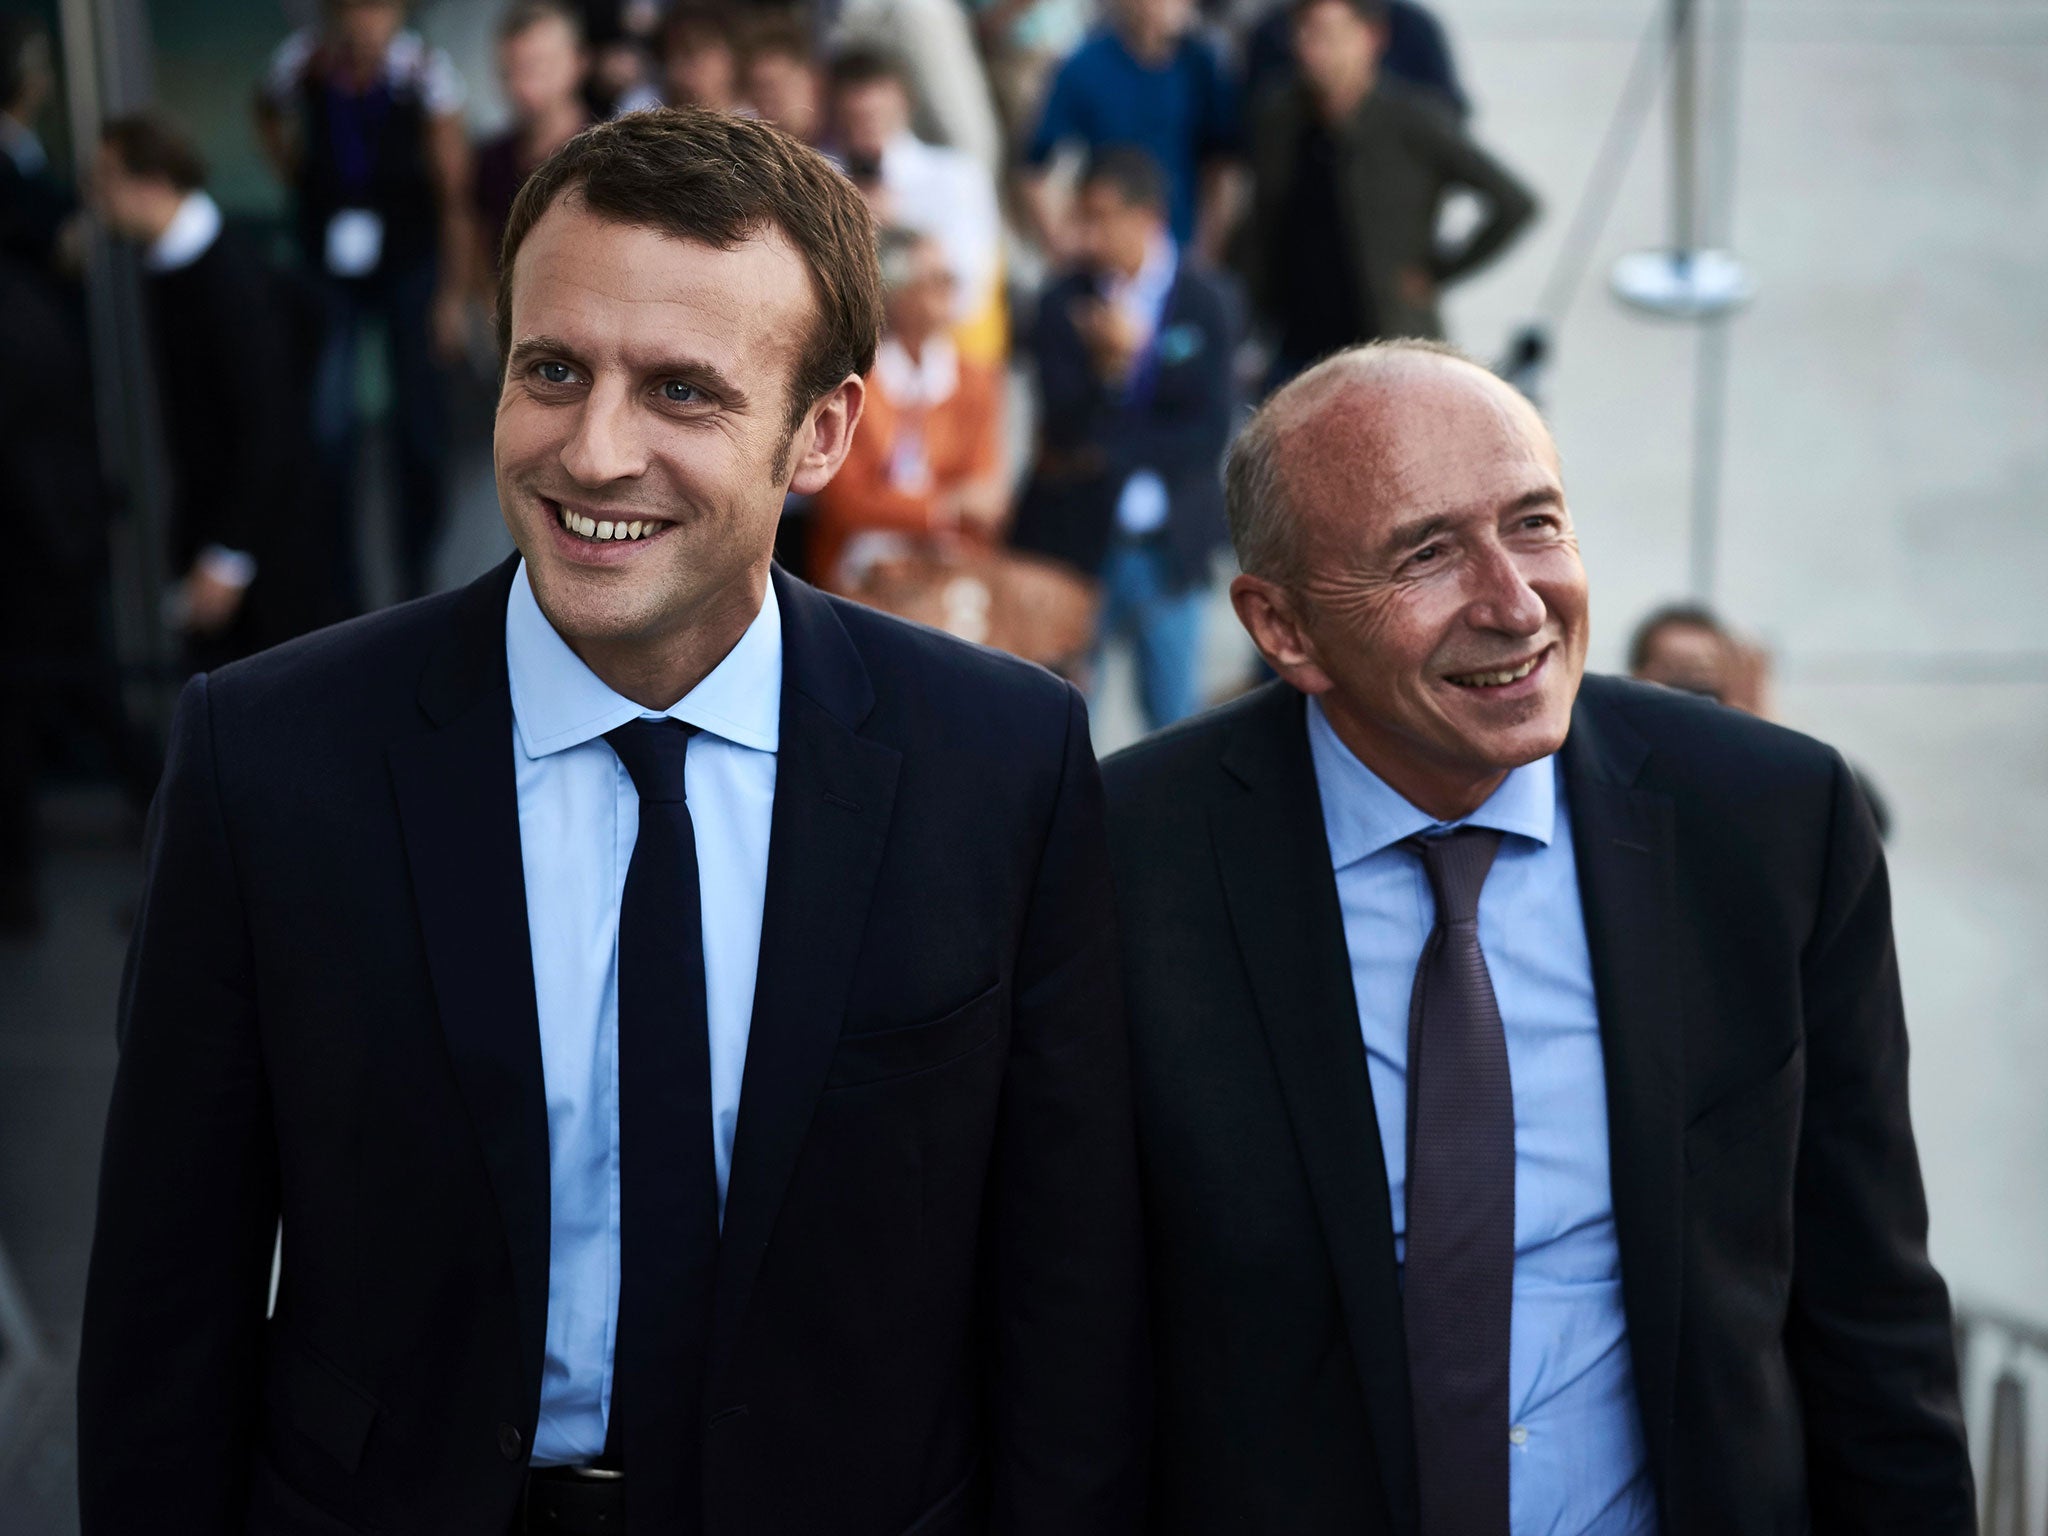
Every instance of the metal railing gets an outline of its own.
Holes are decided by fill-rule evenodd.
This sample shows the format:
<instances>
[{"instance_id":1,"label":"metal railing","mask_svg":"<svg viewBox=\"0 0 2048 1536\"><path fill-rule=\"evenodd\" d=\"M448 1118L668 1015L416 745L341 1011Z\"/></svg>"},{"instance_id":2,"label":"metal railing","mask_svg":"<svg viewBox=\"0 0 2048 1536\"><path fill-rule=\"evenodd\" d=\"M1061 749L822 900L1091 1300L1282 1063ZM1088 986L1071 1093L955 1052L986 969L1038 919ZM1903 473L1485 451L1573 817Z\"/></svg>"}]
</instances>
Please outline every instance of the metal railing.
<instances>
[{"instance_id":1,"label":"metal railing","mask_svg":"<svg viewBox=\"0 0 2048 1536\"><path fill-rule=\"evenodd\" d=\"M1956 1344L1966 1419L1984 1429L1971 1437L1980 1491L1982 1536L2043 1536L2048 1527L2032 1522L2030 1496L2037 1457L2029 1410L2031 1396L2048 1389L2048 1327L1994 1307L1957 1305Z\"/></svg>"}]
</instances>

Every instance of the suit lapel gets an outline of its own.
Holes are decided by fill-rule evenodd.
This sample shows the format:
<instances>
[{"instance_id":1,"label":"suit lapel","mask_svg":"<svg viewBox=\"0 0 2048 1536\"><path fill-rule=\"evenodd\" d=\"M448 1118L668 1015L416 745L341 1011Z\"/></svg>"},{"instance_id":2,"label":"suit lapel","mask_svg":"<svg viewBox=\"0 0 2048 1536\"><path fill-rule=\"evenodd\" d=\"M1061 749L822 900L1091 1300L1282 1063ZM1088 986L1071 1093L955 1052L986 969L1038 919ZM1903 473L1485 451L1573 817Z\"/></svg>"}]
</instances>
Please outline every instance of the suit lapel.
<instances>
[{"instance_id":1,"label":"suit lapel","mask_svg":"<svg viewBox=\"0 0 2048 1536\"><path fill-rule=\"evenodd\" d=\"M720 1250L708 1386L717 1393L839 1035L893 806L901 754L856 733L874 703L873 691L859 657L827 598L776 570L773 574L784 628L784 683L761 950Z\"/></svg>"},{"instance_id":2,"label":"suit lapel","mask_svg":"<svg viewBox=\"0 0 2048 1536\"><path fill-rule=\"evenodd\" d=\"M1668 797L1634 785L1648 749L1612 712L1587 696L1600 685L1590 677L1578 703L1562 760L1605 1061L1612 1190L1635 1384L1652 1468L1661 1494L1668 1495L1682 1268L1683 994L1679 983L1673 809Z\"/></svg>"},{"instance_id":3,"label":"suit lapel","mask_svg":"<svg viewBox=\"0 0 2048 1536\"><path fill-rule=\"evenodd\" d=\"M1211 830L1231 921L1278 1077L1337 1280L1393 1528L1412 1531L1417 1523L1412 1426L1388 1183L1357 1014L1347 948L1299 694L1277 682L1253 705L1223 754L1223 767L1238 784L1211 812Z\"/></svg>"},{"instance_id":4,"label":"suit lapel","mask_svg":"<svg viewBox=\"0 0 2048 1536\"><path fill-rule=\"evenodd\" d=\"M504 647L504 615L515 559L473 584L458 601L453 631L425 668L419 700L434 729L391 746L389 759L433 990L454 1071L481 1146L505 1229L520 1323L524 1381L538 1402L545 1335L549 1249L550 1185L546 1107L520 845L511 706Z\"/></svg>"}]
</instances>

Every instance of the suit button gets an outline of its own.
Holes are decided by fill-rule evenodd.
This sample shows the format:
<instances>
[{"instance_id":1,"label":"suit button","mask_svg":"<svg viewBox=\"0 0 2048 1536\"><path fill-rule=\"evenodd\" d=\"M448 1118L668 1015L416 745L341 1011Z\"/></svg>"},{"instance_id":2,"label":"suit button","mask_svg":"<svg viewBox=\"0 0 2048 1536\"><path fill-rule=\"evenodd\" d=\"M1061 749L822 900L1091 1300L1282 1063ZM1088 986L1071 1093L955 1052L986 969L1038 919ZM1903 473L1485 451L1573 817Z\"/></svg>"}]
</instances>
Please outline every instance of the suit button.
<instances>
[{"instance_id":1,"label":"suit button","mask_svg":"<svg viewBox=\"0 0 2048 1536\"><path fill-rule=\"evenodd\" d=\"M517 1426L508 1423L499 1425L497 1432L498 1446L503 1457L510 1462L520 1460L523 1448L523 1437Z\"/></svg>"}]
</instances>

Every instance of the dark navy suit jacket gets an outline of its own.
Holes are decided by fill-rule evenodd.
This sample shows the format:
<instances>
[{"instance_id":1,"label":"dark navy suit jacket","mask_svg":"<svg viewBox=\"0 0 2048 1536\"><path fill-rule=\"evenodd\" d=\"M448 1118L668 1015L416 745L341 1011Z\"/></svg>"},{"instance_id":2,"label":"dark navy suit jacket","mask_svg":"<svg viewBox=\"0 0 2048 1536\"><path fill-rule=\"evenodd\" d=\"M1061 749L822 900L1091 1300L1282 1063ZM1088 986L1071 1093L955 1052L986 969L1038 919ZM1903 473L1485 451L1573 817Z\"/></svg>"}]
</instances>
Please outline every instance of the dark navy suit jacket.
<instances>
[{"instance_id":1,"label":"dark navy suit jacket","mask_svg":"<svg viewBox=\"0 0 2048 1536\"><path fill-rule=\"evenodd\" d=\"M1072 275L1049 289L1042 300L1034 337L1042 413L1040 458L1017 514L1011 541L1016 547L1065 561L1091 576L1101 570L1110 548L1118 496L1131 473L1147 468L1162 477L1170 500L1165 540L1175 581L1183 587L1205 580L1211 553L1227 540L1219 466L1233 423L1232 359L1238 330L1236 297L1218 278L1193 269L1183 259L1148 355L1138 366L1132 388L1119 388L1100 379L1070 314L1074 301L1095 292L1091 277Z\"/></svg>"},{"instance_id":2,"label":"dark navy suit jacket","mask_svg":"<svg viewBox=\"0 0 2048 1536\"><path fill-rule=\"evenodd\" d=\"M549 1243L548 1133L521 863L504 633L510 563L467 588L327 630L193 681L182 699L150 838L147 886L121 1002L123 1045L105 1152L79 1374L83 1531L503 1534L513 1516L540 1403ZM779 1532L1128 1534L1141 1519L1148 1391L1131 1112L1098 778L1079 694L1043 671L819 594L776 571L786 668L759 978L719 1260L701 1456L710 1536ZM280 1216L284 1258L273 1316L264 1307Z\"/></svg>"}]
</instances>

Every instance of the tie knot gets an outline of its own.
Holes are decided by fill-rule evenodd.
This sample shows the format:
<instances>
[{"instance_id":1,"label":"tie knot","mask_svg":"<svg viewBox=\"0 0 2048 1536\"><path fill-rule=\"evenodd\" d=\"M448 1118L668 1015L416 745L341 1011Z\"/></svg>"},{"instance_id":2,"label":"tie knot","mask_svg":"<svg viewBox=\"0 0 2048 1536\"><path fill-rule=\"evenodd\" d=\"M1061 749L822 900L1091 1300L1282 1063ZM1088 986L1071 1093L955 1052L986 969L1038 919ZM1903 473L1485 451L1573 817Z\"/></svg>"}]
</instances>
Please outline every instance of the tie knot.
<instances>
[{"instance_id":1,"label":"tie knot","mask_svg":"<svg viewBox=\"0 0 2048 1536\"><path fill-rule=\"evenodd\" d=\"M652 719L638 718L606 733L606 738L631 777L642 802L685 802L685 769L688 741L697 728L671 718Z\"/></svg>"},{"instance_id":2,"label":"tie knot","mask_svg":"<svg viewBox=\"0 0 2048 1536\"><path fill-rule=\"evenodd\" d=\"M1421 858L1436 901L1438 921L1444 924L1475 922L1481 890L1503 834L1494 829L1466 826L1441 836L1408 838L1405 843Z\"/></svg>"}]
</instances>

